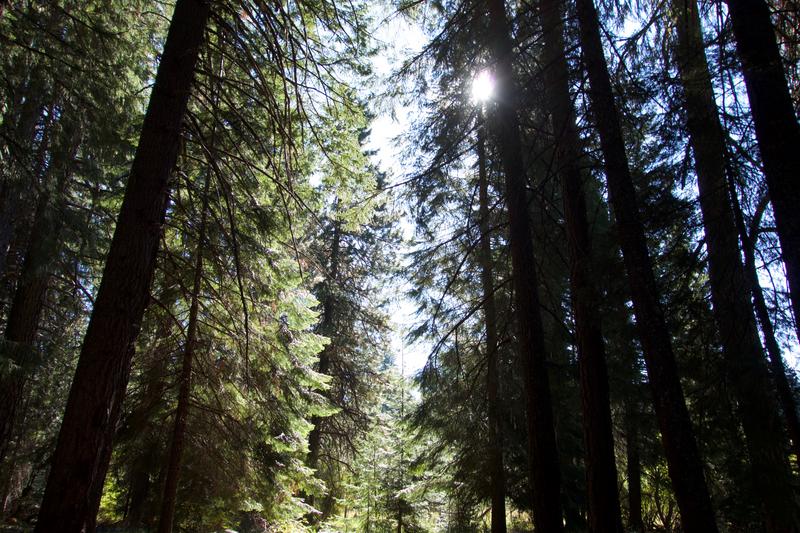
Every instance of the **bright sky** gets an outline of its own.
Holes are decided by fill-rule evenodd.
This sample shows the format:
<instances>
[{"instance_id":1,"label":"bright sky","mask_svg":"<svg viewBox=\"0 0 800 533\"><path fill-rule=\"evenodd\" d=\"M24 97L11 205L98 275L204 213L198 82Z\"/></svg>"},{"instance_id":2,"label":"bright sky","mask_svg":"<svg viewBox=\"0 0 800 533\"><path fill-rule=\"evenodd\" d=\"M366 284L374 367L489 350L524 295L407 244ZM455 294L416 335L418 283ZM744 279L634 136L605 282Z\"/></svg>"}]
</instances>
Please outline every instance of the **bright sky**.
<instances>
[{"instance_id":1,"label":"bright sky","mask_svg":"<svg viewBox=\"0 0 800 533\"><path fill-rule=\"evenodd\" d=\"M411 165L402 158L403 144L400 138L411 128L413 117L418 115L415 109L374 97L391 84L387 79L405 60L421 50L428 39L419 25L412 23L402 15L387 16L376 11L382 7L382 3L376 3L374 36L383 48L371 59L375 75L372 87L362 87L363 96L371 103L372 111L376 118L372 121L372 132L367 147L377 152L373 161L385 173L391 184L403 180ZM414 317L415 304L405 296L409 285L403 283L386 289L394 294L390 314L394 327L392 346L398 368L402 370L404 375L413 375L423 367L431 348L430 344L422 342L408 347L404 341L405 334L419 321ZM489 98L494 88L494 81L489 72L481 72L476 77L472 90L472 100L477 103ZM796 369L800 368L800 348L792 336L784 352L787 363ZM640 29L641 21L630 18L619 32L623 35L628 35ZM405 240L410 241L413 237L414 229L412 221L403 218L401 225ZM401 260L405 261L404 255L411 247L407 246L400 250ZM770 287L770 279L761 279L763 286ZM762 278L769 275L761 271Z\"/></svg>"},{"instance_id":2,"label":"bright sky","mask_svg":"<svg viewBox=\"0 0 800 533\"><path fill-rule=\"evenodd\" d=\"M403 180L409 164L403 165L401 136L412 126L413 109L394 103L387 103L378 98L371 97L367 100L372 103L372 111L376 117L371 124L371 134L367 148L377 152L373 159L380 170L386 173L389 184ZM383 48L371 61L376 78L373 86L365 89L367 96L373 96L369 91L379 92L388 86L387 79L406 59L421 49L427 39L419 26L411 23L404 16L396 15L388 18L376 14L375 19L379 24L373 34ZM416 374L424 366L431 347L423 342L407 346L404 340L407 333L417 321L414 315L415 303L405 296L409 287L407 283L399 282L385 289L390 292L391 307L389 312L394 328L392 344L396 364L405 376ZM412 221L402 218L401 224L404 240L409 241L413 238L414 228ZM405 267L406 260L404 256L409 248L404 245L400 251L402 261Z\"/></svg>"}]
</instances>

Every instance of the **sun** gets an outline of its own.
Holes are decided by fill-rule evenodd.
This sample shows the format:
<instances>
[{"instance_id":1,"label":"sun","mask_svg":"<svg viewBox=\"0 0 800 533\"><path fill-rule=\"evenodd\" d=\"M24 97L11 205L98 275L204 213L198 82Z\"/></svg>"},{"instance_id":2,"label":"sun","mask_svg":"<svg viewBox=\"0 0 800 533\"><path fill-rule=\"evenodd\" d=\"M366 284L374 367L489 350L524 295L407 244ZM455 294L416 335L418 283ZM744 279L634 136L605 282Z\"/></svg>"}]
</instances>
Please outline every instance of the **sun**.
<instances>
[{"instance_id":1,"label":"sun","mask_svg":"<svg viewBox=\"0 0 800 533\"><path fill-rule=\"evenodd\" d=\"M491 72L487 70L483 70L474 77L472 84L472 98L474 103L484 103L490 100L493 96L495 85L495 81Z\"/></svg>"}]
</instances>

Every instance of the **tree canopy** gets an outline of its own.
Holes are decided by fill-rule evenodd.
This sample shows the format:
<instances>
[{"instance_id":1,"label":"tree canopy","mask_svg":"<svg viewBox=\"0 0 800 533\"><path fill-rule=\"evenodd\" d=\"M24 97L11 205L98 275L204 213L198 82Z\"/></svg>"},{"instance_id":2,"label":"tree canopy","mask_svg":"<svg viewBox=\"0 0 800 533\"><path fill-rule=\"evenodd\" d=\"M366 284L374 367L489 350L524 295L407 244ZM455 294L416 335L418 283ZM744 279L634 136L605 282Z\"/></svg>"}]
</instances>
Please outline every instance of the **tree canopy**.
<instances>
[{"instance_id":1,"label":"tree canopy","mask_svg":"<svg viewBox=\"0 0 800 533\"><path fill-rule=\"evenodd\" d=\"M86 533L109 531L293 532L800 533L800 388L796 366L800 347L800 3L796 0L447 0L435 1L245 0L2 0L0 15L0 531Z\"/></svg>"}]
</instances>

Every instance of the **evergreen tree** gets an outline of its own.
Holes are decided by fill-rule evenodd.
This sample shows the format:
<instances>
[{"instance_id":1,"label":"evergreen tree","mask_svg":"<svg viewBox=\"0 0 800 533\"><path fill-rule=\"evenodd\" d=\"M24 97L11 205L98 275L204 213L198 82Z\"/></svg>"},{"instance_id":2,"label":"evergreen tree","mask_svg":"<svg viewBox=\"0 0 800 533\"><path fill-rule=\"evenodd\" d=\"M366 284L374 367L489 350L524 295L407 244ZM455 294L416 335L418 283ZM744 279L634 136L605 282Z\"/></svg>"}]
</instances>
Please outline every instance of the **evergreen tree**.
<instances>
[{"instance_id":1,"label":"evergreen tree","mask_svg":"<svg viewBox=\"0 0 800 533\"><path fill-rule=\"evenodd\" d=\"M613 207L643 349L648 368L648 373L674 489L680 506L683 526L689 531L716 531L716 525L710 499L704 478L702 465L678 375L670 337L661 307L648 249L638 211L635 189L631 178L625 146L601 40L597 12L592 0L578 0L576 9L580 27L582 50L591 86L589 96L600 136L604 156L610 203Z\"/></svg>"},{"instance_id":2,"label":"evergreen tree","mask_svg":"<svg viewBox=\"0 0 800 533\"><path fill-rule=\"evenodd\" d=\"M800 433L796 404L800 385L787 360L798 339L791 237L791 174L798 88L797 1L660 2L401 2L390 5L324 0L278 4L255 0L181 0L175 5L145 1L0 2L0 294L0 497L3 519L11 528L74 531L109 528L172 531L618 531L794 531L798 512L793 473ZM371 151L393 109L403 137ZM407 377L408 348L429 353L418 375ZM399 58L399 68L387 79L377 73ZM377 37L398 28L400 33L382 44ZM414 325L401 316L415 303Z\"/></svg>"}]
</instances>

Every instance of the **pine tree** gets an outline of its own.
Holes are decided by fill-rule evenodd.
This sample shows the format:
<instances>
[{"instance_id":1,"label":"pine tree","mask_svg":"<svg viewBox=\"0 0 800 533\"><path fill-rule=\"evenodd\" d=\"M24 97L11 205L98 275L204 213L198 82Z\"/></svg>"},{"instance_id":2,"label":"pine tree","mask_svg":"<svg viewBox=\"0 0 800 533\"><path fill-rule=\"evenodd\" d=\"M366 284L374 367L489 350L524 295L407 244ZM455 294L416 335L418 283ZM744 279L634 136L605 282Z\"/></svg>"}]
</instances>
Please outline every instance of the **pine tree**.
<instances>
[{"instance_id":1,"label":"pine tree","mask_svg":"<svg viewBox=\"0 0 800 533\"><path fill-rule=\"evenodd\" d=\"M705 55L697 4L673 4L677 33L677 64L686 101L687 127L692 145L698 182L699 200L704 222L713 308L730 374L730 380L738 392L739 410L751 457L753 475L767 515L778 530L791 530L796 520L794 498L784 448L784 439L772 382L767 370L747 289L748 285L740 257L736 227L725 174L725 140L718 116Z\"/></svg>"},{"instance_id":2,"label":"pine tree","mask_svg":"<svg viewBox=\"0 0 800 533\"><path fill-rule=\"evenodd\" d=\"M687 531L708 532L717 530L710 499L703 474L703 468L678 375L672 344L660 303L651 261L637 206L636 193L632 181L619 120L600 35L598 16L592 0L578 0L576 7L580 30L582 51L591 87L588 94L599 133L603 154L610 201L614 211L640 337L648 370L648 374L674 490L681 510L682 523Z\"/></svg>"},{"instance_id":3,"label":"pine tree","mask_svg":"<svg viewBox=\"0 0 800 533\"><path fill-rule=\"evenodd\" d=\"M532 247L530 222L527 212L526 176L523 164L514 98L517 93L511 62L513 49L504 2L495 0L489 3L490 37L498 89L496 109L490 112L489 125L497 140L505 178L505 192L509 221L509 237L512 261L512 275L515 292L515 302L521 364L525 376L531 486L534 500L534 519L537 529L554 532L561 531L563 523L560 500L560 476L549 381L546 363L547 357L537 292L537 279L534 267L536 261Z\"/></svg>"},{"instance_id":4,"label":"pine tree","mask_svg":"<svg viewBox=\"0 0 800 533\"><path fill-rule=\"evenodd\" d=\"M113 435L127 384L133 345L147 300L166 203L167 183L178 153L181 124L188 100L194 69L210 8L205 1L181 0L176 7L134 160L128 186L104 272L74 379L36 528L37 531L79 531L85 527L92 527L98 507L106 469L110 459ZM67 498L61 492L65 486L73 487Z\"/></svg>"},{"instance_id":5,"label":"pine tree","mask_svg":"<svg viewBox=\"0 0 800 533\"><path fill-rule=\"evenodd\" d=\"M560 176L570 256L570 282L580 374L584 435L586 451L587 490L589 501L589 531L623 531L616 488L617 481L611 420L605 349L598 310L600 292L592 272L589 233L581 171L578 165L581 158L579 140L576 129L568 83L568 67L564 53L561 1L542 2L541 13L544 38L545 75L549 108L552 115L552 128L556 146L555 166Z\"/></svg>"},{"instance_id":6,"label":"pine tree","mask_svg":"<svg viewBox=\"0 0 800 533\"><path fill-rule=\"evenodd\" d=\"M481 266L481 279L486 342L486 369L487 413L489 432L489 450L491 497L491 533L506 533L505 478L503 463L503 433L500 421L500 406L498 360L499 356L498 339L498 325L495 292L489 211L489 202L484 123L481 115L481 122L478 126L477 152L479 169L478 173L480 243L479 261Z\"/></svg>"},{"instance_id":7,"label":"pine tree","mask_svg":"<svg viewBox=\"0 0 800 533\"><path fill-rule=\"evenodd\" d=\"M795 178L800 172L800 156L796 149L800 141L800 125L795 114L771 18L769 5L763 0L746 1L738 0L729 0L727 4L752 114L770 197L774 212L795 318L795 328L799 329L800 302L800 220L794 208L800 200L800 190Z\"/></svg>"}]
</instances>

